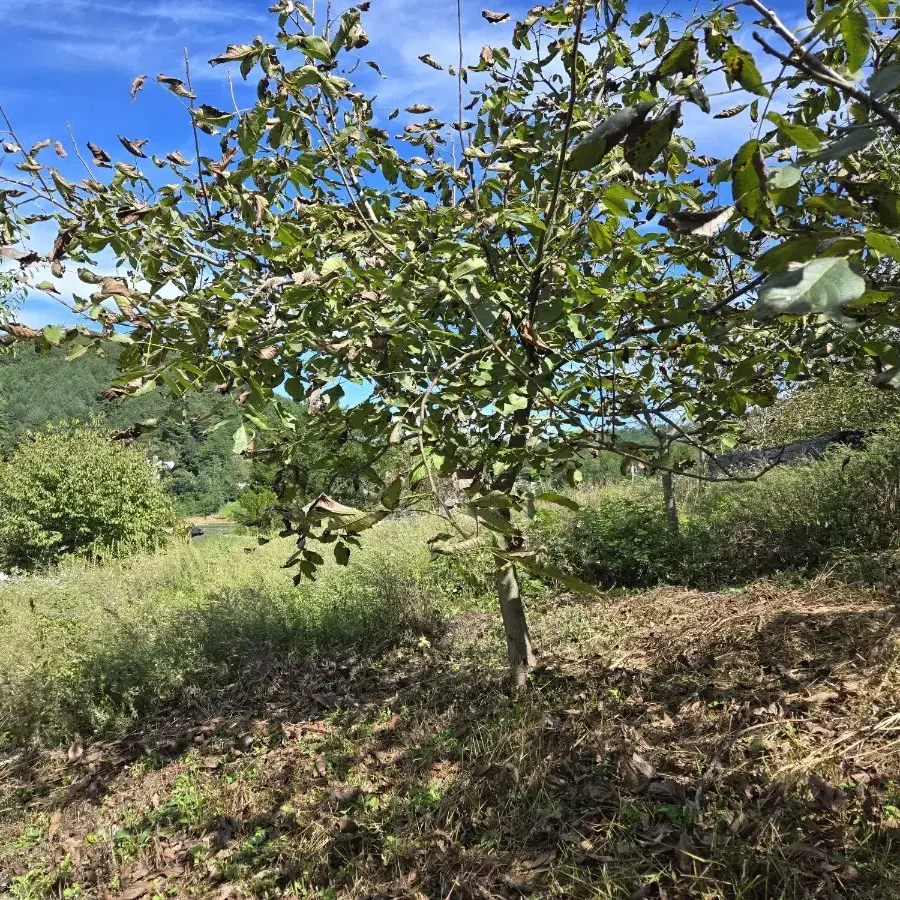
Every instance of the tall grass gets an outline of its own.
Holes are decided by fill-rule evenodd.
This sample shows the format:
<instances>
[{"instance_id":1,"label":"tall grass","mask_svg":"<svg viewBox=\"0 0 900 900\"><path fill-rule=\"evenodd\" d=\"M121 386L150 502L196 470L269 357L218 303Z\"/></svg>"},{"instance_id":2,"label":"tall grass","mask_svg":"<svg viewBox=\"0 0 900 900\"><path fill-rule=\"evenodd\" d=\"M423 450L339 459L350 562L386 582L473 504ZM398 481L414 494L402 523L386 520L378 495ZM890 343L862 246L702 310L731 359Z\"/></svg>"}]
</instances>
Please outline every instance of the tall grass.
<instances>
[{"instance_id":1,"label":"tall grass","mask_svg":"<svg viewBox=\"0 0 900 900\"><path fill-rule=\"evenodd\" d=\"M17 744L27 740L53 741L77 735L117 733L172 702L202 700L203 692L254 673L335 652L362 649L375 653L408 635L434 634L452 608L474 602L474 590L445 566L433 567L424 540L434 531L429 522L415 521L383 523L351 558L349 567L327 564L316 582L293 586L291 571L280 568L292 549L289 541L275 541L257 549L252 538L218 537L197 545L173 547L166 552L95 565L72 560L47 577L27 579L0 592L0 740Z\"/></svg>"}]
</instances>

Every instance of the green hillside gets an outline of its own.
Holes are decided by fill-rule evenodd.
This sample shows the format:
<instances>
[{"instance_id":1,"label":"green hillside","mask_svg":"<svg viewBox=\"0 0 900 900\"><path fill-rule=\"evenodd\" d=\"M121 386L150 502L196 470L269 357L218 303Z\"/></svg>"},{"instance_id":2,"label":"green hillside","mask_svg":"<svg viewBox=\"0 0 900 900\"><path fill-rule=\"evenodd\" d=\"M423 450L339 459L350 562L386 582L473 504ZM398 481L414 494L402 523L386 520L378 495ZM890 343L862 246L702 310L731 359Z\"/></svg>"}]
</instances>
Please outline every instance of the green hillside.
<instances>
[{"instance_id":1,"label":"green hillside","mask_svg":"<svg viewBox=\"0 0 900 900\"><path fill-rule=\"evenodd\" d=\"M88 354L76 360L67 360L61 352L40 355L27 348L0 356L0 454L8 454L26 432L52 423L76 419L84 422L98 417L109 428L118 430L151 419L159 419L159 427L139 439L150 454L175 464L166 479L184 515L210 514L237 496L243 483L249 481L248 464L231 453L233 428L226 426L211 430L222 419L238 420L232 403L212 392L193 395L175 403L161 391L117 402L104 401L100 396L117 375L115 346L102 355Z\"/></svg>"}]
</instances>

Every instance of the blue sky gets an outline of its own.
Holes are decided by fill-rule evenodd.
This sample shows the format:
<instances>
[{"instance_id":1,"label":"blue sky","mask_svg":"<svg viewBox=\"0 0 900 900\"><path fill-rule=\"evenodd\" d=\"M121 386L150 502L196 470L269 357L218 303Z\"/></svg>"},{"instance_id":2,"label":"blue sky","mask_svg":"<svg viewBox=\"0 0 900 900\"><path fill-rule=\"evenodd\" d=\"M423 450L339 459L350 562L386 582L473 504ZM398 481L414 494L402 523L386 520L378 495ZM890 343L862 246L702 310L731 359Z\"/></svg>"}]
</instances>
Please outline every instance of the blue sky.
<instances>
[{"instance_id":1,"label":"blue sky","mask_svg":"<svg viewBox=\"0 0 900 900\"><path fill-rule=\"evenodd\" d=\"M193 158L191 129L178 101L154 81L158 72L183 77L183 47L189 50L195 89L201 101L227 108L232 106L225 66L211 68L206 61L232 43L248 42L256 35L270 36L276 21L267 11L268 0L0 0L0 30L4 37L5 65L0 68L0 101L26 146L45 137L67 141L69 123L82 150L88 140L108 149L116 159L124 156L116 135L152 139L146 150L161 155L176 149ZM457 59L456 4L451 0L374 0L363 21L372 41L360 56L377 60L387 78L362 65L359 70L361 88L377 95L376 112L386 116L392 109L420 101L455 116L456 80L423 65L417 57L426 51L447 66ZM698 141L701 154L726 155L747 137L749 124L743 117L719 122L687 105L684 128ZM511 25L491 26L481 17L482 0L462 0L466 62L475 62L481 45L508 43ZM65 321L65 311L52 301L33 294L21 311L20 318L32 326ZM255 97L255 77L245 85L234 71L237 103L249 106ZM73 154L57 163L64 174L80 179L83 173ZM134 103L128 93L133 76L148 74L147 85ZM492 1L493 8L520 14L530 3ZM714 111L742 101L740 96L713 97ZM32 234L39 250L53 238L49 232ZM665 6L670 12L682 6L688 16L694 7L676 0ZM764 77L769 74L766 60L758 58Z\"/></svg>"}]
</instances>

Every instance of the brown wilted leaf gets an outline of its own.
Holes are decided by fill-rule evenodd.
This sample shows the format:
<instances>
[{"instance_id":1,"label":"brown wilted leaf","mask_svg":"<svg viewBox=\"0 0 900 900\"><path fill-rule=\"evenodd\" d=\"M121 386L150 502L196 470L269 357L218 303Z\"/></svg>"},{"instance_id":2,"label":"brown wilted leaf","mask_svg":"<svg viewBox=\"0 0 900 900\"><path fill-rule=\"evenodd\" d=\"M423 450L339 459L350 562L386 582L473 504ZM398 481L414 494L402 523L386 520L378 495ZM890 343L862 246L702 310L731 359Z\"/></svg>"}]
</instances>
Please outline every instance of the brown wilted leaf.
<instances>
[{"instance_id":1,"label":"brown wilted leaf","mask_svg":"<svg viewBox=\"0 0 900 900\"><path fill-rule=\"evenodd\" d=\"M505 22L510 19L510 14L507 12L496 12L489 10L483 10L482 15L485 20L491 24L500 24Z\"/></svg>"},{"instance_id":2,"label":"brown wilted leaf","mask_svg":"<svg viewBox=\"0 0 900 900\"><path fill-rule=\"evenodd\" d=\"M190 164L190 161L185 158L179 151L174 151L167 154L166 159L176 165L182 166L186 166Z\"/></svg>"},{"instance_id":3,"label":"brown wilted leaf","mask_svg":"<svg viewBox=\"0 0 900 900\"><path fill-rule=\"evenodd\" d=\"M41 332L19 323L11 322L0 325L0 330L4 331L17 340L26 340L41 338Z\"/></svg>"},{"instance_id":4,"label":"brown wilted leaf","mask_svg":"<svg viewBox=\"0 0 900 900\"><path fill-rule=\"evenodd\" d=\"M20 263L23 267L37 261L40 258L36 252L22 250L11 245L0 245L0 259L3 259Z\"/></svg>"},{"instance_id":5,"label":"brown wilted leaf","mask_svg":"<svg viewBox=\"0 0 900 900\"><path fill-rule=\"evenodd\" d=\"M163 74L158 74L156 81L161 84L177 95L189 99L195 99L197 95L185 88L183 80L171 76L167 76Z\"/></svg>"},{"instance_id":6,"label":"brown wilted leaf","mask_svg":"<svg viewBox=\"0 0 900 900\"><path fill-rule=\"evenodd\" d=\"M721 231L733 215L734 206L718 207L711 210L689 211L668 214L660 219L660 224L672 232L678 234L687 234L698 237L710 237Z\"/></svg>"},{"instance_id":7,"label":"brown wilted leaf","mask_svg":"<svg viewBox=\"0 0 900 900\"><path fill-rule=\"evenodd\" d=\"M276 358L277 354L277 348L270 346L259 349L256 354L257 357L262 360L272 360Z\"/></svg>"},{"instance_id":8,"label":"brown wilted leaf","mask_svg":"<svg viewBox=\"0 0 900 900\"><path fill-rule=\"evenodd\" d=\"M237 147L232 147L227 151L226 151L218 162L208 164L208 169L216 175L222 175L226 171L227 167L234 158L237 153Z\"/></svg>"},{"instance_id":9,"label":"brown wilted leaf","mask_svg":"<svg viewBox=\"0 0 900 900\"><path fill-rule=\"evenodd\" d=\"M139 201L131 205L117 208L117 217L123 225L129 225L144 218L150 211L152 207Z\"/></svg>"},{"instance_id":10,"label":"brown wilted leaf","mask_svg":"<svg viewBox=\"0 0 900 900\"><path fill-rule=\"evenodd\" d=\"M255 49L253 45L245 44L229 44L225 52L209 60L209 65L214 66L225 63L242 60L253 53Z\"/></svg>"},{"instance_id":11,"label":"brown wilted leaf","mask_svg":"<svg viewBox=\"0 0 900 900\"><path fill-rule=\"evenodd\" d=\"M529 858L523 860L521 864L524 869L532 871L540 869L548 869L552 864L557 854L552 850L548 850Z\"/></svg>"},{"instance_id":12,"label":"brown wilted leaf","mask_svg":"<svg viewBox=\"0 0 900 900\"><path fill-rule=\"evenodd\" d=\"M68 246L74 238L74 231L67 230L58 232L51 250L47 257L49 261L59 260Z\"/></svg>"},{"instance_id":13,"label":"brown wilted leaf","mask_svg":"<svg viewBox=\"0 0 900 900\"><path fill-rule=\"evenodd\" d=\"M817 774L811 773L808 777L809 786L813 794L813 805L822 810L836 812L848 801L848 794L840 788L831 785Z\"/></svg>"},{"instance_id":14,"label":"brown wilted leaf","mask_svg":"<svg viewBox=\"0 0 900 900\"><path fill-rule=\"evenodd\" d=\"M311 267L305 267L302 271L293 273L290 277L292 282L296 285L300 286L317 283L320 279L319 274Z\"/></svg>"},{"instance_id":15,"label":"brown wilted leaf","mask_svg":"<svg viewBox=\"0 0 900 900\"><path fill-rule=\"evenodd\" d=\"M331 793L331 799L339 804L343 804L350 803L359 796L362 792L361 788L357 785L342 786Z\"/></svg>"},{"instance_id":16,"label":"brown wilted leaf","mask_svg":"<svg viewBox=\"0 0 900 900\"><path fill-rule=\"evenodd\" d=\"M58 157L63 158L67 158L67 153L64 147L58 139L54 144L54 151Z\"/></svg>"},{"instance_id":17,"label":"brown wilted leaf","mask_svg":"<svg viewBox=\"0 0 900 900\"><path fill-rule=\"evenodd\" d=\"M130 91L132 101L134 101L138 92L143 88L147 77L144 73L136 76L132 81Z\"/></svg>"},{"instance_id":18,"label":"brown wilted leaf","mask_svg":"<svg viewBox=\"0 0 900 900\"><path fill-rule=\"evenodd\" d=\"M267 202L265 197L260 194L254 194L253 198L254 208L254 216L253 223L255 227L259 227L262 223L264 214L267 208Z\"/></svg>"},{"instance_id":19,"label":"brown wilted leaf","mask_svg":"<svg viewBox=\"0 0 900 900\"><path fill-rule=\"evenodd\" d=\"M102 279L101 284L101 293L105 295L112 296L116 295L121 296L128 297L132 296L133 292L123 280L116 278L111 277Z\"/></svg>"},{"instance_id":20,"label":"brown wilted leaf","mask_svg":"<svg viewBox=\"0 0 900 900\"><path fill-rule=\"evenodd\" d=\"M547 350L551 349L549 345L540 337L534 329L530 321L526 319L521 324L519 329L520 335L523 341L530 346Z\"/></svg>"},{"instance_id":21,"label":"brown wilted leaf","mask_svg":"<svg viewBox=\"0 0 900 900\"><path fill-rule=\"evenodd\" d=\"M111 158L107 152L98 146L90 142L87 142L87 149L91 152L94 162L98 167L105 168L112 168Z\"/></svg>"},{"instance_id":22,"label":"brown wilted leaf","mask_svg":"<svg viewBox=\"0 0 900 900\"><path fill-rule=\"evenodd\" d=\"M148 139L130 139L118 134L118 139L126 149L133 155L140 158L147 158L142 148L148 141Z\"/></svg>"},{"instance_id":23,"label":"brown wilted leaf","mask_svg":"<svg viewBox=\"0 0 900 900\"><path fill-rule=\"evenodd\" d=\"M639 792L646 789L651 781L656 775L656 771L652 764L637 752L633 752L630 757L623 758L620 767L621 778L626 788L634 792Z\"/></svg>"},{"instance_id":24,"label":"brown wilted leaf","mask_svg":"<svg viewBox=\"0 0 900 900\"><path fill-rule=\"evenodd\" d=\"M406 108L406 111L412 114L425 114L433 111L433 107L428 105L416 103L411 105Z\"/></svg>"},{"instance_id":25,"label":"brown wilted leaf","mask_svg":"<svg viewBox=\"0 0 900 900\"><path fill-rule=\"evenodd\" d=\"M721 111L713 116L714 119L728 119L737 115L744 111L747 108L748 104L741 104Z\"/></svg>"},{"instance_id":26,"label":"brown wilted leaf","mask_svg":"<svg viewBox=\"0 0 900 900\"><path fill-rule=\"evenodd\" d=\"M480 56L481 61L488 65L494 64L494 57L492 47L488 45L481 47Z\"/></svg>"}]
</instances>

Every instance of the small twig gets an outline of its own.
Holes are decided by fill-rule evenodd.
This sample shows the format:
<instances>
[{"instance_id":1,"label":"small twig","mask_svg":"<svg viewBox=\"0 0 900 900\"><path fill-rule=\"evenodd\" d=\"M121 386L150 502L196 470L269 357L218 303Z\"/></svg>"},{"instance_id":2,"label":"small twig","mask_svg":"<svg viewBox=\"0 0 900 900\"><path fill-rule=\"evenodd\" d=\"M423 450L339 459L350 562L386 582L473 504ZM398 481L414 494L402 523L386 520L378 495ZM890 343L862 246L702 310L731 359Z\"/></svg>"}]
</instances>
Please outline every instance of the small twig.
<instances>
[{"instance_id":1,"label":"small twig","mask_svg":"<svg viewBox=\"0 0 900 900\"><path fill-rule=\"evenodd\" d=\"M240 116L240 110L238 104L236 100L233 83L231 75L230 70L226 70L226 74L232 101L236 114Z\"/></svg>"},{"instance_id":2,"label":"small twig","mask_svg":"<svg viewBox=\"0 0 900 900\"><path fill-rule=\"evenodd\" d=\"M202 170L201 155L198 130L194 114L195 106L190 70L188 51L185 46L184 53L186 80L190 97L190 116L194 139L199 183L207 218L208 228L213 229L213 219L210 202L205 183Z\"/></svg>"},{"instance_id":3,"label":"small twig","mask_svg":"<svg viewBox=\"0 0 900 900\"><path fill-rule=\"evenodd\" d=\"M1 104L0 106L0 114L5 122L10 135L21 150L24 155L26 152L25 148L14 130L11 122ZM37 177L46 192L51 193L50 189L44 180L41 173L37 172Z\"/></svg>"},{"instance_id":4,"label":"small twig","mask_svg":"<svg viewBox=\"0 0 900 900\"><path fill-rule=\"evenodd\" d=\"M570 91L551 198L545 217L545 227L540 236L535 256L535 260L528 297L528 319L533 325L535 317L543 271L543 261L547 240L554 222L565 164L577 96L578 57L584 13L584 0L581 0L578 7L571 59Z\"/></svg>"}]
</instances>

